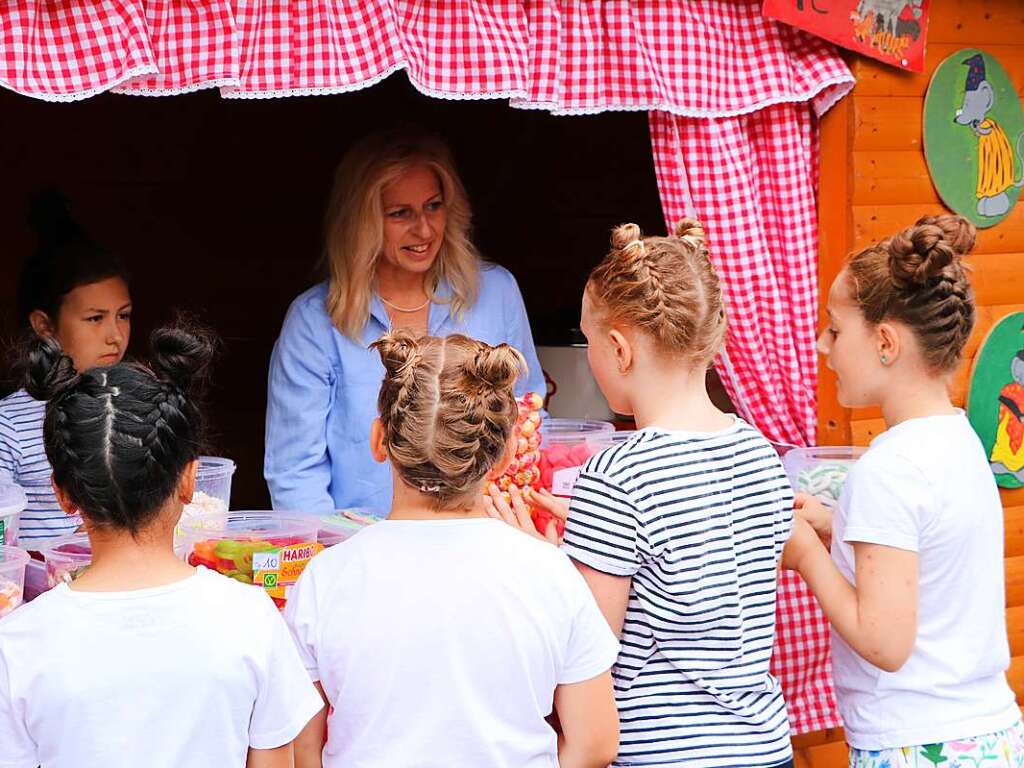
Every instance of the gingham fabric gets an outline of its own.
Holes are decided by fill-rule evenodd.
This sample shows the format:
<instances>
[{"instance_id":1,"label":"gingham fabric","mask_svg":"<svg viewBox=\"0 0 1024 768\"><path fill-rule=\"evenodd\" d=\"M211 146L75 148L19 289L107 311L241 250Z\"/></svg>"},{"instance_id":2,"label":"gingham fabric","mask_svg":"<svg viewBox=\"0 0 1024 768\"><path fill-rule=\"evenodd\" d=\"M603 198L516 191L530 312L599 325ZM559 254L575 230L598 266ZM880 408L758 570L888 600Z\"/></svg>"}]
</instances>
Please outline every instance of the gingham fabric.
<instances>
[{"instance_id":1,"label":"gingham fabric","mask_svg":"<svg viewBox=\"0 0 1024 768\"><path fill-rule=\"evenodd\" d=\"M367 87L401 68L423 93L447 99L508 98L513 106L544 109L560 115L615 110L659 110L687 116L727 116L749 112L774 103L805 101L830 92L824 87L849 78L845 66L828 43L761 16L759 0L556 1L552 0L442 0L426 3L413 0L325 2L318 0L0 0L0 84L24 94L54 101L83 98L111 88L123 93L166 95L219 85L225 97L246 98L337 93Z\"/></svg>"},{"instance_id":2,"label":"gingham fabric","mask_svg":"<svg viewBox=\"0 0 1024 768\"><path fill-rule=\"evenodd\" d=\"M816 121L809 103L782 103L742 116L711 119L684 118L660 112L650 112L650 128L659 188L668 227L684 215L695 215L705 225L709 249L721 280L729 321L725 350L716 363L723 383L743 415L775 442L803 445L813 444L816 424L816 373L815 342L817 315ZM773 668L783 687L795 734L840 725L831 684L828 624L808 589L796 575L786 573L781 584Z\"/></svg>"},{"instance_id":3,"label":"gingham fabric","mask_svg":"<svg viewBox=\"0 0 1024 768\"><path fill-rule=\"evenodd\" d=\"M613 110L649 110L652 143L664 211L670 223L686 212L704 220L729 304L732 331L718 367L729 392L746 417L775 441L806 445L814 441L816 368L813 347L816 317L814 176L816 132L808 102L820 115L853 84L848 69L830 44L762 17L759 0L554 1L470 0L350 0L0 0L0 85L43 100L75 100L108 90L134 94L166 95L215 86L232 99L346 92L371 85L401 68L424 94L451 99L508 98L512 106L572 115ZM827 627L811 596L795 577L786 575L781 588L778 643L774 663L788 699L793 728L796 733L838 725L829 675Z\"/></svg>"}]
</instances>

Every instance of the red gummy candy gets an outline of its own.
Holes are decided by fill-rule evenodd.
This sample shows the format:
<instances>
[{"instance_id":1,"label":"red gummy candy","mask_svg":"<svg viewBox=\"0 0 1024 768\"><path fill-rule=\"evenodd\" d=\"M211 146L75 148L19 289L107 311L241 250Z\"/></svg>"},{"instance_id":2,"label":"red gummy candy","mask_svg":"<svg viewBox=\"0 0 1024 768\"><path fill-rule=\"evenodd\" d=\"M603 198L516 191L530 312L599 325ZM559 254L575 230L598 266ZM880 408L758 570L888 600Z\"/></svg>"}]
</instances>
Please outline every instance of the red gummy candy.
<instances>
[{"instance_id":1,"label":"red gummy candy","mask_svg":"<svg viewBox=\"0 0 1024 768\"><path fill-rule=\"evenodd\" d=\"M549 523L554 522L556 527L556 531L559 537L564 536L564 525L563 521L554 517L548 510L534 508L531 512L531 518L537 531L545 536Z\"/></svg>"},{"instance_id":2,"label":"red gummy candy","mask_svg":"<svg viewBox=\"0 0 1024 768\"><path fill-rule=\"evenodd\" d=\"M571 448L568 455L571 462L570 466L580 466L586 462L593 453L590 447L587 443L580 443Z\"/></svg>"}]
</instances>

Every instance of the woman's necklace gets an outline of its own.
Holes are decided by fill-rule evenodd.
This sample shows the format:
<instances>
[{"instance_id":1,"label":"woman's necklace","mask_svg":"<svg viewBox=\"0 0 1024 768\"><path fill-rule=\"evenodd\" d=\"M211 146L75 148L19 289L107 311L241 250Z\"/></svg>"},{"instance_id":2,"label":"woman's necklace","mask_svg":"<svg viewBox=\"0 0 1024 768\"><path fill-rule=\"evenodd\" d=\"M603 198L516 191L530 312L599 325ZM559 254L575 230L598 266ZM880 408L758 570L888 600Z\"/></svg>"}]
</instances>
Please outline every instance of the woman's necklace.
<instances>
[{"instance_id":1,"label":"woman's necklace","mask_svg":"<svg viewBox=\"0 0 1024 768\"><path fill-rule=\"evenodd\" d=\"M386 305L399 312L406 313L413 313L418 312L429 305L432 300L428 297L424 303L414 308L409 308L401 307L389 301L382 296L380 297L381 301Z\"/></svg>"}]
</instances>

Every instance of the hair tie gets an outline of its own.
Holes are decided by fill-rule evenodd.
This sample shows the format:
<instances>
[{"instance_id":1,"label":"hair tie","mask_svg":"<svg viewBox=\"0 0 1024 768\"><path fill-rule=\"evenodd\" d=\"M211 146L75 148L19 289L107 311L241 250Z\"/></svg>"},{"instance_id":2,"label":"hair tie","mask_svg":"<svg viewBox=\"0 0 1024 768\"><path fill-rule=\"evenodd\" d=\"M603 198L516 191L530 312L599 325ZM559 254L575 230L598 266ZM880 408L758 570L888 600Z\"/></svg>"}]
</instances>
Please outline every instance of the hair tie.
<instances>
[{"instance_id":1,"label":"hair tie","mask_svg":"<svg viewBox=\"0 0 1024 768\"><path fill-rule=\"evenodd\" d=\"M642 250L644 249L644 243L643 239L639 238L631 241L625 245L622 249L623 251L627 250L631 248L635 245L640 245Z\"/></svg>"},{"instance_id":2,"label":"hair tie","mask_svg":"<svg viewBox=\"0 0 1024 768\"><path fill-rule=\"evenodd\" d=\"M436 485L427 485L424 483L419 486L419 490L424 493L438 493L440 490L440 486Z\"/></svg>"}]
</instances>

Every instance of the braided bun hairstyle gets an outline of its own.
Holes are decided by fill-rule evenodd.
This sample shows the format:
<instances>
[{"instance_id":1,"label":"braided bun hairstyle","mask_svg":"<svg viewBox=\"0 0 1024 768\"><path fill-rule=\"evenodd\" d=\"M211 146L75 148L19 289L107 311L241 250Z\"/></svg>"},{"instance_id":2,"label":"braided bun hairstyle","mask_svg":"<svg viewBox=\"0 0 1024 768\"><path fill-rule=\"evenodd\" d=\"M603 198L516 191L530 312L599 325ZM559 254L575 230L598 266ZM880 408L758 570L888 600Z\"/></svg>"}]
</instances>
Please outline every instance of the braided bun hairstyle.
<instances>
[{"instance_id":1,"label":"braided bun hairstyle","mask_svg":"<svg viewBox=\"0 0 1024 768\"><path fill-rule=\"evenodd\" d=\"M959 364L963 349L975 323L974 294L962 259L974 247L976 231L974 225L960 215L924 216L916 224L852 257L846 268L850 278L852 297L869 323L876 324L891 320L905 324L915 334L927 365L933 372L943 374L953 371Z\"/></svg>"},{"instance_id":2,"label":"braided bun hairstyle","mask_svg":"<svg viewBox=\"0 0 1024 768\"><path fill-rule=\"evenodd\" d=\"M489 471L502 459L518 415L513 386L526 365L522 354L505 343L494 347L462 335L418 338L406 330L394 330L372 345L378 352L387 371L377 400L387 452L395 472L409 487L435 497L440 508L456 505L479 494L481 484Z\"/></svg>"},{"instance_id":3,"label":"braided bun hairstyle","mask_svg":"<svg viewBox=\"0 0 1024 768\"><path fill-rule=\"evenodd\" d=\"M54 339L40 336L29 350L26 365L26 388L33 397L47 401L44 425L44 445L56 485L63 490L91 524L137 533L152 521L174 491L186 466L200 454L202 420L196 392L217 348L215 337L199 327L169 327L155 330L151 337L151 364L125 363L78 372Z\"/></svg>"},{"instance_id":4,"label":"braided bun hairstyle","mask_svg":"<svg viewBox=\"0 0 1024 768\"><path fill-rule=\"evenodd\" d=\"M696 366L711 363L724 341L727 323L718 279L705 245L705 235L702 225L694 219L684 218L678 222L673 237L644 237L636 224L624 224L614 229L611 238L611 251L591 273L587 286L588 294L598 307L607 326L620 324L642 329L654 339L660 349L686 359Z\"/></svg>"}]
</instances>

